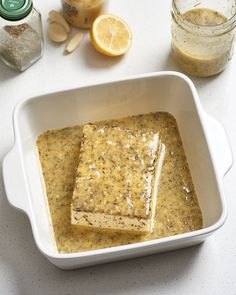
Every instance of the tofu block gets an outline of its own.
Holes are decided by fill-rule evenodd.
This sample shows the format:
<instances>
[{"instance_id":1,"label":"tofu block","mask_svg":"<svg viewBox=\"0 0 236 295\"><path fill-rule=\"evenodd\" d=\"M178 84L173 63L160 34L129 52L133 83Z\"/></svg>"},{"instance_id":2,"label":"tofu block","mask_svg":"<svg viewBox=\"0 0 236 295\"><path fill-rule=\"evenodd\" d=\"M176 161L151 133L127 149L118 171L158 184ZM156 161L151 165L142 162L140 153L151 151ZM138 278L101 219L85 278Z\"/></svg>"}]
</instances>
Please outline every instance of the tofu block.
<instances>
[{"instance_id":1,"label":"tofu block","mask_svg":"<svg viewBox=\"0 0 236 295\"><path fill-rule=\"evenodd\" d=\"M123 129L119 127L115 127L90 125L85 125L83 129L83 137L80 150L80 154L73 195L71 206L71 223L74 225L103 229L108 229L118 231L126 231L138 233L152 232L154 224L154 219L156 210L158 183L160 176L162 163L164 158L165 148L160 142L158 133L134 131Z\"/></svg>"}]
</instances>

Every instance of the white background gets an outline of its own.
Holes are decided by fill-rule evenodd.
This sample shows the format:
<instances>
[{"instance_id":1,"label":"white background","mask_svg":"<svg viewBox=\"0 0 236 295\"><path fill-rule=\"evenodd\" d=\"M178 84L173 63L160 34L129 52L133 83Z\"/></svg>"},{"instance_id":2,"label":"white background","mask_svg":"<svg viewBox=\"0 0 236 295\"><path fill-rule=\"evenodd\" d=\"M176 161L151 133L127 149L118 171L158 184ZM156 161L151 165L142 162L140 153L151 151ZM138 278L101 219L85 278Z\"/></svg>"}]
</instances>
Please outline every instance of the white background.
<instances>
[{"instance_id":1,"label":"white background","mask_svg":"<svg viewBox=\"0 0 236 295\"><path fill-rule=\"evenodd\" d=\"M6 200L2 181L0 177L0 294L18 294L22 295L35 294L82 294L160 294L201 294L214 295L219 294L236 295L236 168L234 166L225 178L224 185L228 208L228 218L226 224L216 233L200 246L152 256L73 271L61 271L49 263L39 252L34 243L29 222L24 215L10 207ZM100 81L104 81L149 72L165 70L179 70L175 65L170 55L170 0L111 0L109 11L125 19L132 29L134 36L132 48L126 56L115 59L102 56L92 48L87 31L85 40L79 50L68 56L63 56L63 46L55 46L48 40L46 32L47 24L47 15L50 9L60 9L60 1L44 1L36 0L35 4L42 14L45 40L45 52L43 58L24 73L18 74L0 63L0 162L12 146L14 140L11 119L13 109L16 103L24 98L48 92L76 87ZM193 79L199 93L202 104L206 111L223 123L226 129L234 155L236 155L236 55L230 65L222 74L210 79Z\"/></svg>"}]
</instances>

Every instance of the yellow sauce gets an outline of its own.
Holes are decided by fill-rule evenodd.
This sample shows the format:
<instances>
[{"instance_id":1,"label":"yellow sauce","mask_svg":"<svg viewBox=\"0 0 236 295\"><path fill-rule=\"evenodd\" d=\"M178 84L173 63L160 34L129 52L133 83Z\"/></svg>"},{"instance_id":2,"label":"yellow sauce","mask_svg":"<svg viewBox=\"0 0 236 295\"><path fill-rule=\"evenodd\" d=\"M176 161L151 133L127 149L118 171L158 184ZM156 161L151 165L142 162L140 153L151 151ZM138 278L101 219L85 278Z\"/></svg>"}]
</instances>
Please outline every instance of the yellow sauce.
<instances>
[{"instance_id":1,"label":"yellow sauce","mask_svg":"<svg viewBox=\"0 0 236 295\"><path fill-rule=\"evenodd\" d=\"M176 61L185 72L191 75L196 76L205 77L214 75L220 72L225 68L232 56L232 52L233 32L228 32L214 37L216 26L222 25L227 21L226 17L218 12L208 9L200 8L187 11L187 12L182 15L183 20L202 27L208 27L208 31L212 31L212 35L205 36L200 34L189 28L189 31L184 29L181 24L178 25L174 22L172 26L172 37L173 35L172 49L173 55Z\"/></svg>"},{"instance_id":2,"label":"yellow sauce","mask_svg":"<svg viewBox=\"0 0 236 295\"><path fill-rule=\"evenodd\" d=\"M89 28L91 27L93 22L100 14L104 12L106 0L63 0L63 13L66 20L70 23L76 27L83 28Z\"/></svg>"},{"instance_id":3,"label":"yellow sauce","mask_svg":"<svg viewBox=\"0 0 236 295\"><path fill-rule=\"evenodd\" d=\"M122 119L96 123L98 125L116 126L132 130L139 130L143 132L151 131L155 133L159 132L161 141L166 147L166 151L159 186L156 215L154 229L153 233L143 234L135 234L116 232L99 231L84 229L80 229L75 226L71 225L71 202L79 156L79 151L82 135L83 126L76 126L63 129L48 131L39 136L37 143L47 194L47 198L51 217L53 230L57 248L60 253L71 253L122 245L170 236L201 229L203 225L202 215L194 188L177 125L175 119L169 113L151 113L151 114L135 116Z\"/></svg>"}]
</instances>

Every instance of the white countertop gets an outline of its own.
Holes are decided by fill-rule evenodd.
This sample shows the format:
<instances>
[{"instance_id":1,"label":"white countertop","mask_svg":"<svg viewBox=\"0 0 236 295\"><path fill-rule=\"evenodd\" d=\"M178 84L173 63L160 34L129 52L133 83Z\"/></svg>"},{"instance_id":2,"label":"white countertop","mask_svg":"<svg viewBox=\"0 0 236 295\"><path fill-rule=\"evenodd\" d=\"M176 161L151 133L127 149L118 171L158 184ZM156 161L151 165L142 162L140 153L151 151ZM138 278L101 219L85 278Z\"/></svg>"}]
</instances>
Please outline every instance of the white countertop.
<instances>
[{"instance_id":1,"label":"white countertop","mask_svg":"<svg viewBox=\"0 0 236 295\"><path fill-rule=\"evenodd\" d=\"M236 295L236 169L234 165L223 181L228 207L228 218L226 224L203 244L199 246L162 254L73 271L61 271L49 263L39 252L34 242L29 222L26 216L10 207L6 199L1 177L0 179L0 293L4 295L9 294L29 295L34 294L74 294L94 294L98 295L117 294L186 294L197 295L201 294L214 295L221 294ZM100 81L104 81L149 72L165 70L178 70L170 55L170 0L111 0L109 11L125 19L129 24L134 34L134 40L130 52L122 58L115 59L104 57L97 53L90 44L88 34L79 50L68 56L63 56L63 46L59 47L52 45L46 36L47 14L51 9L58 9L61 1L42 1L38 0L34 2L42 13L45 37L45 52L43 57L39 62L23 73L17 74L0 63L0 162L10 149L14 140L11 117L14 106L20 99L58 90L72 88ZM208 113L223 123L226 129L235 158L236 155L236 54L230 65L222 74L210 79L193 79L198 91L203 106Z\"/></svg>"}]
</instances>

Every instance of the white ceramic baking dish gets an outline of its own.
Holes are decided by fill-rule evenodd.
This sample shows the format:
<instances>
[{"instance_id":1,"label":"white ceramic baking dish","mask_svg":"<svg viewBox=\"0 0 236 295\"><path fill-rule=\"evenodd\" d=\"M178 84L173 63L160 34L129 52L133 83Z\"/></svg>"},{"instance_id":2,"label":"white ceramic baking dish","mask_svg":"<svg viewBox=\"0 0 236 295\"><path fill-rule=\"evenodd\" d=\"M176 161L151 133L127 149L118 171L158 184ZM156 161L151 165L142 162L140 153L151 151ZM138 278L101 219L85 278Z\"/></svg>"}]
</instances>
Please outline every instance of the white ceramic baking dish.
<instances>
[{"instance_id":1,"label":"white ceramic baking dish","mask_svg":"<svg viewBox=\"0 0 236 295\"><path fill-rule=\"evenodd\" d=\"M14 146L4 159L3 166L3 174L7 198L12 206L25 212L29 218L36 243L41 252L55 265L64 269L71 269L165 251L193 245L201 242L208 236L222 226L226 218L226 208L222 185L223 177L229 169L232 163L231 151L224 130L220 124L205 113L202 108L194 85L187 77L179 73L171 72L160 72L108 83L90 86L41 96L25 100L16 106L13 117L15 140ZM204 222L204 228L193 232L145 242L99 250L70 254L58 254L53 238L45 195L43 180L37 155L36 144L37 135L48 129L58 128L105 119L124 117L129 115L142 114L157 111L164 111L172 113L177 120L187 157L203 214Z\"/></svg>"}]
</instances>

